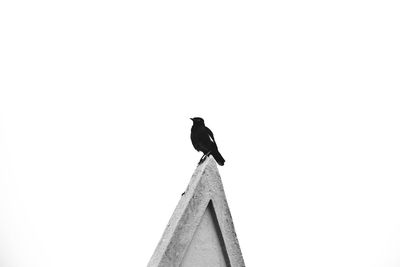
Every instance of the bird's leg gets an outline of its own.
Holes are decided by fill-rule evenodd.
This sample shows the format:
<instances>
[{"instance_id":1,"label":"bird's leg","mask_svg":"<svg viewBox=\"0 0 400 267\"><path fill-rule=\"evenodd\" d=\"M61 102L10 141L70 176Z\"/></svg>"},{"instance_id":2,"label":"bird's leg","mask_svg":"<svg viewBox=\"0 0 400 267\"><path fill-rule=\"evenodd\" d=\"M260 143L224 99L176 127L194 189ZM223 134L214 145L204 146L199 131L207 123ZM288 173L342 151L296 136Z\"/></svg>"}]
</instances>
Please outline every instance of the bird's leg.
<instances>
[{"instance_id":1,"label":"bird's leg","mask_svg":"<svg viewBox=\"0 0 400 267\"><path fill-rule=\"evenodd\" d=\"M203 155L198 163L198 165L199 165L204 162L204 161L206 157L206 156L204 153Z\"/></svg>"},{"instance_id":2,"label":"bird's leg","mask_svg":"<svg viewBox=\"0 0 400 267\"><path fill-rule=\"evenodd\" d=\"M207 152L207 153L203 155L202 162L206 160L206 158L210 155L211 151Z\"/></svg>"},{"instance_id":3,"label":"bird's leg","mask_svg":"<svg viewBox=\"0 0 400 267\"><path fill-rule=\"evenodd\" d=\"M199 165L204 162L206 158L210 155L211 151L207 152L205 155L204 153L200 160L198 164Z\"/></svg>"},{"instance_id":4,"label":"bird's leg","mask_svg":"<svg viewBox=\"0 0 400 267\"><path fill-rule=\"evenodd\" d=\"M198 163L199 166L204 160L203 161L204 156L203 155Z\"/></svg>"}]
</instances>

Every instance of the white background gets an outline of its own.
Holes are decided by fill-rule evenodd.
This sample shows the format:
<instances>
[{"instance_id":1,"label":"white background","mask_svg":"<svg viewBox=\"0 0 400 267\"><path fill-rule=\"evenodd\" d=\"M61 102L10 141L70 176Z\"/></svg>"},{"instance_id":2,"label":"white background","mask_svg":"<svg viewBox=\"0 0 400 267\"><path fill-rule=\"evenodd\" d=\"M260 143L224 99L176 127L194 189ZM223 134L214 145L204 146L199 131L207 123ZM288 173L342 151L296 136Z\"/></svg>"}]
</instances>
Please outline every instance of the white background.
<instances>
[{"instance_id":1,"label":"white background","mask_svg":"<svg viewBox=\"0 0 400 267\"><path fill-rule=\"evenodd\" d=\"M67 267L146 266L176 205L202 155L194 150L189 138L192 116L202 116L213 132L226 164L220 171L242 250L247 266L285 266L400 267L400 261L400 77L400 10L398 1L123 1L4 1L0 5L0 267Z\"/></svg>"}]
</instances>

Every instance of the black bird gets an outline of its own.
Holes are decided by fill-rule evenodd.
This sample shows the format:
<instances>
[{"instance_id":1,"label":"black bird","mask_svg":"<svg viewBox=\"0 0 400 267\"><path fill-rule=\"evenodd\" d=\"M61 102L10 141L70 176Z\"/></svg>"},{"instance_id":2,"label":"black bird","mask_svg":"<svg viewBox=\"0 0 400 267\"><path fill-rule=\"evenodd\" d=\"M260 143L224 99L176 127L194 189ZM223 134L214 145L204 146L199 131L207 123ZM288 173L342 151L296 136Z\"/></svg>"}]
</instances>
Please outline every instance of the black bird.
<instances>
[{"instance_id":1,"label":"black bird","mask_svg":"<svg viewBox=\"0 0 400 267\"><path fill-rule=\"evenodd\" d=\"M221 154L219 153L218 148L211 130L205 126L203 119L199 117L195 117L190 119L193 121L193 125L191 129L191 140L193 145L196 150L204 153L198 164L201 164L210 153L212 155L219 165L223 166L225 161Z\"/></svg>"}]
</instances>

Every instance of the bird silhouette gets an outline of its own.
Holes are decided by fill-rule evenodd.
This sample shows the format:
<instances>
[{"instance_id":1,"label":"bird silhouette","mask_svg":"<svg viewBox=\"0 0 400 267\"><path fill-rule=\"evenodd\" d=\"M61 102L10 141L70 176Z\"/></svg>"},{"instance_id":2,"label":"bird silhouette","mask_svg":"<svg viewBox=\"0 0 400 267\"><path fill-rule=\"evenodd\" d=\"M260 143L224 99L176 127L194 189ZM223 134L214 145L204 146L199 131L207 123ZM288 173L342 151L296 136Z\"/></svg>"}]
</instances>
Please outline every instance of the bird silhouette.
<instances>
[{"instance_id":1,"label":"bird silhouette","mask_svg":"<svg viewBox=\"0 0 400 267\"><path fill-rule=\"evenodd\" d=\"M203 119L199 117L191 118L193 125L191 129L191 140L194 147L197 151L203 152L203 155L198 164L200 164L206 159L208 155L212 155L219 165L223 166L225 161L219 151L212 132L208 127L206 127Z\"/></svg>"}]
</instances>

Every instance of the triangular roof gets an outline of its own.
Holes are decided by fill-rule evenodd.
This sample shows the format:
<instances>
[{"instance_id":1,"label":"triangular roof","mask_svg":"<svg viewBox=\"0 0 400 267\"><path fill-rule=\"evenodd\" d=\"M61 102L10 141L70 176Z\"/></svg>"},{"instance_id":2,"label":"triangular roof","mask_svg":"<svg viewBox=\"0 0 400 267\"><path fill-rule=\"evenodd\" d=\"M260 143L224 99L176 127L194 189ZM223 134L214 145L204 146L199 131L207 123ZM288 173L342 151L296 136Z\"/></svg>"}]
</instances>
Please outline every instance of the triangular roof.
<instances>
[{"instance_id":1,"label":"triangular roof","mask_svg":"<svg viewBox=\"0 0 400 267\"><path fill-rule=\"evenodd\" d=\"M203 267L221 266L236 267L244 267L245 265L241 252L221 180L215 160L210 155L202 164L197 167L184 194L181 198L147 267L176 267L180 266Z\"/></svg>"}]
</instances>

